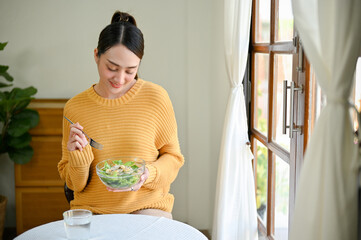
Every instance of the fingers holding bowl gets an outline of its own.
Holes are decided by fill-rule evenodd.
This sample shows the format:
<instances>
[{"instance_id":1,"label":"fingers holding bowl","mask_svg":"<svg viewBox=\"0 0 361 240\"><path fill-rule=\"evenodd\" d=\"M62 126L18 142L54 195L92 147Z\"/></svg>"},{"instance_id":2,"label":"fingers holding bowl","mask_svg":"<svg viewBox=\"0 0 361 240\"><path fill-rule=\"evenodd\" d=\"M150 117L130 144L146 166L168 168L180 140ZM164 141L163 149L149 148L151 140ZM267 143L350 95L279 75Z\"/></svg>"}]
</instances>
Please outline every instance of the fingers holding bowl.
<instances>
[{"instance_id":1,"label":"fingers holding bowl","mask_svg":"<svg viewBox=\"0 0 361 240\"><path fill-rule=\"evenodd\" d=\"M130 187L129 189L116 189L108 187L106 187L107 190L111 192L125 192L130 191Z\"/></svg>"}]
</instances>

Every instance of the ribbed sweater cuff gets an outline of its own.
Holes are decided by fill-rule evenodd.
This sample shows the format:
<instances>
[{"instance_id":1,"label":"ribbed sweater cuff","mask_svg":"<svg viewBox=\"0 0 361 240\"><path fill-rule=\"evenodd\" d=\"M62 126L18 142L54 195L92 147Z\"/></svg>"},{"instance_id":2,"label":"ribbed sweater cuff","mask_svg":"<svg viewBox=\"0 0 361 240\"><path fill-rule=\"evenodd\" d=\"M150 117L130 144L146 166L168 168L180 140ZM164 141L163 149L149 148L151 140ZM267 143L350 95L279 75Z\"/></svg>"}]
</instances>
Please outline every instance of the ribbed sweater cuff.
<instances>
[{"instance_id":1,"label":"ribbed sweater cuff","mask_svg":"<svg viewBox=\"0 0 361 240\"><path fill-rule=\"evenodd\" d=\"M94 158L94 156L90 145L89 144L81 151L79 150L69 151L69 165L72 167L80 167L89 166L93 160Z\"/></svg>"},{"instance_id":2,"label":"ribbed sweater cuff","mask_svg":"<svg viewBox=\"0 0 361 240\"><path fill-rule=\"evenodd\" d=\"M155 167L151 165L146 165L147 170L148 168L149 174L149 175L147 179L144 184L146 184L144 185L148 184L152 183L155 179L157 175L157 171L156 167Z\"/></svg>"}]
</instances>

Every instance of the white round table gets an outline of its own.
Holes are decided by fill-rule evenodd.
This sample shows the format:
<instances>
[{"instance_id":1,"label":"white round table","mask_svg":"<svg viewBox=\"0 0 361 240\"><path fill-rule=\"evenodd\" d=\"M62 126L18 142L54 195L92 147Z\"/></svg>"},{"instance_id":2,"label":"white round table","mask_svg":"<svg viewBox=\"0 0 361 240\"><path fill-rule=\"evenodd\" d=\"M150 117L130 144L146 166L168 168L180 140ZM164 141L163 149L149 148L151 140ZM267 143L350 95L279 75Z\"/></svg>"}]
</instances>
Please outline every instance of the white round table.
<instances>
[{"instance_id":1,"label":"white round table","mask_svg":"<svg viewBox=\"0 0 361 240\"><path fill-rule=\"evenodd\" d=\"M90 240L111 240L115 239L138 240L169 240L173 239L186 240L207 240L207 238L198 230L188 225L178 221L162 217L157 217L145 215L121 214L107 214L103 215L96 215L92 216L90 231ZM16 237L14 240L67 240L63 220L61 220L39 226L29 230Z\"/></svg>"}]
</instances>

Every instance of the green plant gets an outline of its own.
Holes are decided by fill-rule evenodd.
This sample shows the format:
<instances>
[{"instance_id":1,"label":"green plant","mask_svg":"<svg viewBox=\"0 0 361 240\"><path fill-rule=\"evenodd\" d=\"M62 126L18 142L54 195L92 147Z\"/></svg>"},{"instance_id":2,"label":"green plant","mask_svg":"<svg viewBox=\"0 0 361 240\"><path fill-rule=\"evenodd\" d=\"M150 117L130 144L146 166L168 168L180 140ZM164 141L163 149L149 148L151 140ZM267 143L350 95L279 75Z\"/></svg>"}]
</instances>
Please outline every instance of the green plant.
<instances>
[{"instance_id":1,"label":"green plant","mask_svg":"<svg viewBox=\"0 0 361 240\"><path fill-rule=\"evenodd\" d=\"M15 87L8 91L0 91L0 126L1 130L0 141L0 153L8 153L11 160L18 164L24 164L30 161L34 153L33 149L30 145L31 139L31 135L29 134L29 130L37 125L39 121L39 115L37 111L27 108L30 102L33 98L32 96L36 94L37 89L31 86L23 89ZM4 77L6 83L0 82L0 89L12 87L13 77L6 71L10 68L4 65L0 65L0 77ZM0 52L4 49L8 42L2 43L0 42Z\"/></svg>"},{"instance_id":2,"label":"green plant","mask_svg":"<svg viewBox=\"0 0 361 240\"><path fill-rule=\"evenodd\" d=\"M257 195L258 199L257 204L257 208L260 208L262 204L266 205L267 203L267 186L268 166L268 159L267 148L257 145L257 171L256 175L257 187Z\"/></svg>"}]
</instances>

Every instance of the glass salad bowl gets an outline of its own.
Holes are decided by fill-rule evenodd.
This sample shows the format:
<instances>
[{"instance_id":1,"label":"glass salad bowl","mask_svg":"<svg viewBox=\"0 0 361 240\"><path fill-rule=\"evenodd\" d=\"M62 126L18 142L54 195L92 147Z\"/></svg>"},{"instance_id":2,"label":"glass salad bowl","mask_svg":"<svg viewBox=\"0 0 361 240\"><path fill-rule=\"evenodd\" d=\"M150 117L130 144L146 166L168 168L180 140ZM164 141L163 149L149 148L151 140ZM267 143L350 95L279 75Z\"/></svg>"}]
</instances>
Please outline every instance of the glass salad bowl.
<instances>
[{"instance_id":1,"label":"glass salad bowl","mask_svg":"<svg viewBox=\"0 0 361 240\"><path fill-rule=\"evenodd\" d=\"M144 173L145 169L145 162L143 159L136 157L115 157L99 162L96 166L96 172L103 184L110 188L117 189L125 189L130 188L139 182L140 176Z\"/></svg>"}]
</instances>

